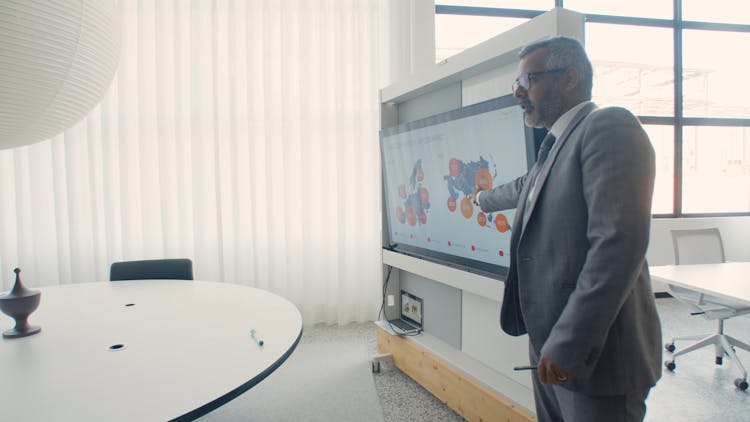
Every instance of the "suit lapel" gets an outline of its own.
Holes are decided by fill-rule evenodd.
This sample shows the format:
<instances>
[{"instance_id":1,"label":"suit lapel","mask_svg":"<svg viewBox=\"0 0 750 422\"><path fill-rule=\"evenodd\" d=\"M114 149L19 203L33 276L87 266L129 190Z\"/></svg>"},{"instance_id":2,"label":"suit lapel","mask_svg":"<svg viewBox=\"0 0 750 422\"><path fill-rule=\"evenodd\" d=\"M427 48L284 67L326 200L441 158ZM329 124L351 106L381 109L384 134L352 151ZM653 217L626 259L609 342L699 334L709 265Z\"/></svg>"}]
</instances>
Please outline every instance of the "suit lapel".
<instances>
[{"instance_id":1,"label":"suit lapel","mask_svg":"<svg viewBox=\"0 0 750 422\"><path fill-rule=\"evenodd\" d=\"M511 235L511 263L508 275L505 282L503 302L501 308L501 326L506 333L517 336L527 333L521 305L516 264L516 259L518 252L520 239L523 235L526 223L524 216L524 206L532 207L527 214L531 215L534 205L558 153L567 139L573 131L587 115L597 108L595 104L591 103L583 107L574 117L566 129L556 141L557 145L551 150L546 160L539 169L534 165L527 175L527 179L521 192L514 222L515 229ZM536 173L537 177L534 196L527 205L528 193Z\"/></svg>"},{"instance_id":2,"label":"suit lapel","mask_svg":"<svg viewBox=\"0 0 750 422\"><path fill-rule=\"evenodd\" d=\"M579 110L561 135L556 141L556 144L550 152L547 158L542 165L537 174L534 194L530 200L525 206L529 208L528 216L530 217L537 200L546 180L559 152L563 147L570 135L583 120L588 115L598 107L594 103L590 103ZM524 191L522 201L525 203L528 196L528 190L531 186L524 186ZM528 220L522 217L523 221L521 232L523 235L523 230L527 224ZM534 181L531 179L529 185Z\"/></svg>"}]
</instances>

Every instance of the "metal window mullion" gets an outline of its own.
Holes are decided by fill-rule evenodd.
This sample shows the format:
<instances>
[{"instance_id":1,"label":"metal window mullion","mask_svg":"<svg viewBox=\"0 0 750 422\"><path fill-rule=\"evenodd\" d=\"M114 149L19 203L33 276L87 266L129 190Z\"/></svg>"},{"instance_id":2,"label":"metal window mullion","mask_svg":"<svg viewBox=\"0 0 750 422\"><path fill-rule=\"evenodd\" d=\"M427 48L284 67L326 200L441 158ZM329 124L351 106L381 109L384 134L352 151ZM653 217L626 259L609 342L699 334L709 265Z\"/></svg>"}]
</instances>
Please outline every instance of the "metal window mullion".
<instances>
[{"instance_id":1,"label":"metal window mullion","mask_svg":"<svg viewBox=\"0 0 750 422\"><path fill-rule=\"evenodd\" d=\"M729 118L707 117L683 117L682 121L684 126L713 126L736 127L750 127L750 118Z\"/></svg>"},{"instance_id":2,"label":"metal window mullion","mask_svg":"<svg viewBox=\"0 0 750 422\"><path fill-rule=\"evenodd\" d=\"M735 32L750 32L750 25L742 24L723 23L695 21L681 21L682 29L703 30Z\"/></svg>"},{"instance_id":3,"label":"metal window mullion","mask_svg":"<svg viewBox=\"0 0 750 422\"><path fill-rule=\"evenodd\" d=\"M542 11L538 10L522 9L514 9L487 7L459 6L443 5L435 5L435 14L444 14L470 16L502 17L519 18L526 18L530 19L547 12L546 10Z\"/></svg>"},{"instance_id":4,"label":"metal window mullion","mask_svg":"<svg viewBox=\"0 0 750 422\"><path fill-rule=\"evenodd\" d=\"M637 115L638 119L640 120L642 124L651 125L668 125L673 126L675 125L675 121L674 117L670 116L655 116Z\"/></svg>"},{"instance_id":5,"label":"metal window mullion","mask_svg":"<svg viewBox=\"0 0 750 422\"><path fill-rule=\"evenodd\" d=\"M590 14L584 14L586 22L625 25L672 28L674 24L674 20L653 18L635 17L612 15Z\"/></svg>"},{"instance_id":6,"label":"metal window mullion","mask_svg":"<svg viewBox=\"0 0 750 422\"><path fill-rule=\"evenodd\" d=\"M612 15L590 14L584 14L585 18L587 22L640 26L672 28L676 20L654 18L636 17ZM732 32L750 32L750 25L725 23L693 21L680 21L681 28L685 29L704 30Z\"/></svg>"}]
</instances>

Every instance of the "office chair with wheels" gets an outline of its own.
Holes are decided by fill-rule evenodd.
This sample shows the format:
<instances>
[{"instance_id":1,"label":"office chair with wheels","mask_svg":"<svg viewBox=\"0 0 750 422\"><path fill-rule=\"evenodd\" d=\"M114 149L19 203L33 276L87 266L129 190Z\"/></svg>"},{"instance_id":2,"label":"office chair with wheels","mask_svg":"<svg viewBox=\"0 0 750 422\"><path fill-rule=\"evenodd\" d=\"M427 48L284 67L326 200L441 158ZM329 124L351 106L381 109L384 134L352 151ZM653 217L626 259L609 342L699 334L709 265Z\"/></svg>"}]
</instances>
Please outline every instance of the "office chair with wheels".
<instances>
[{"instance_id":1,"label":"office chair with wheels","mask_svg":"<svg viewBox=\"0 0 750 422\"><path fill-rule=\"evenodd\" d=\"M193 280L192 260L188 259L156 259L154 260L146 260L115 262L111 264L110 271L110 281L151 279L168 279Z\"/></svg>"},{"instance_id":2,"label":"office chair with wheels","mask_svg":"<svg viewBox=\"0 0 750 422\"><path fill-rule=\"evenodd\" d=\"M674 297L693 308L691 315L703 315L707 320L718 320L718 332L714 334L708 334L679 337L675 337L664 346L668 352L673 352L671 361L666 361L665 366L672 372L676 367L675 358L679 356L710 345L714 345L715 353L715 363L720 366L723 362L723 356L727 355L734 361L741 372L742 377L735 380L735 385L742 390L748 389L747 372L736 356L735 347L750 351L750 345L732 337L724 334L724 321L729 318L740 315L750 313L750 308L747 304L709 295L672 285L668 285L669 292ZM722 263L726 261L720 231L716 228L703 229L671 230L675 256L675 265ZM684 340L700 340L676 352L675 342Z\"/></svg>"}]
</instances>

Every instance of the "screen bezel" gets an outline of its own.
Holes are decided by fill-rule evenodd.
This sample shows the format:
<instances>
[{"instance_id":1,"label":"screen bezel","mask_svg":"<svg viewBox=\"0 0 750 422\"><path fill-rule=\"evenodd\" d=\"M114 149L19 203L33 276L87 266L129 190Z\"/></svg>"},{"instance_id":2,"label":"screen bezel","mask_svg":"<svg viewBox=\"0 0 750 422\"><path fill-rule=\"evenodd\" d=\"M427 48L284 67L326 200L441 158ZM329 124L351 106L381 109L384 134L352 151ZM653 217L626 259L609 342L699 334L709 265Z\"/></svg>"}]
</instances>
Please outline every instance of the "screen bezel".
<instances>
[{"instance_id":1,"label":"screen bezel","mask_svg":"<svg viewBox=\"0 0 750 422\"><path fill-rule=\"evenodd\" d=\"M510 107L518 107L518 102L511 93L481 102L390 127L380 130L381 168L381 193L384 207L389 207L389 201L384 189L386 182L384 147L384 139L389 136L480 114ZM384 210L383 215L383 248L395 252L491 278L504 281L508 273L509 268L505 266L494 264L402 243L394 242L390 239L390 225L388 212ZM524 139L526 155L527 171L534 164L537 150L546 132L544 129L535 129L524 125Z\"/></svg>"}]
</instances>

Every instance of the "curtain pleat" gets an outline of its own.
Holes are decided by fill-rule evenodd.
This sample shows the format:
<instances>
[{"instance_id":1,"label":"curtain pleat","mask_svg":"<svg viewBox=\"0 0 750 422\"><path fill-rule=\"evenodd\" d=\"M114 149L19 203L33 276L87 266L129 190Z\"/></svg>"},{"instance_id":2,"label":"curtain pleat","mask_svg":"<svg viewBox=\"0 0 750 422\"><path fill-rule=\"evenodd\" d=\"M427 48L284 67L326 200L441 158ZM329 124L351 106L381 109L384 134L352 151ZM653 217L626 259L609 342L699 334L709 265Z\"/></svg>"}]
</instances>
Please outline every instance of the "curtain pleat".
<instances>
[{"instance_id":1,"label":"curtain pleat","mask_svg":"<svg viewBox=\"0 0 750 422\"><path fill-rule=\"evenodd\" d=\"M21 266L27 286L42 286L107 280L111 261L187 256L193 260L196 279L243 284L270 290L299 305L306 322L340 323L375 319L380 299L380 162L378 144L379 114L378 89L399 76L394 68L409 68L408 58L398 65L389 64L389 55L404 56L403 52L390 52L398 24L394 11L405 8L399 0L168 0L150 1L120 0L119 5L122 47L119 69L105 98L83 121L53 139L30 146L0 152L0 286L5 291L12 285L14 266Z\"/></svg>"}]
</instances>

